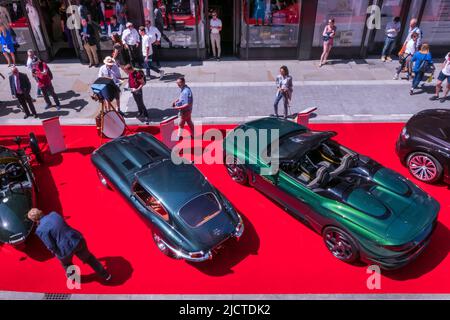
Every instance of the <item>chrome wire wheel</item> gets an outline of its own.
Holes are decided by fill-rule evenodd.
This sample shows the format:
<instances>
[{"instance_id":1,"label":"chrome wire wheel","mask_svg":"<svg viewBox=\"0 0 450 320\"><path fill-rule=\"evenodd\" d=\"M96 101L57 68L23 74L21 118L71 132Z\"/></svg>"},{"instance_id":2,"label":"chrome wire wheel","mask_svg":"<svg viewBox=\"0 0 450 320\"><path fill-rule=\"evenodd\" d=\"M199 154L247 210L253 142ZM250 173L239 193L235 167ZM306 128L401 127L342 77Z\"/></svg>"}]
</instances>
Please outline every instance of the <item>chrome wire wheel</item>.
<instances>
[{"instance_id":1,"label":"chrome wire wheel","mask_svg":"<svg viewBox=\"0 0 450 320\"><path fill-rule=\"evenodd\" d=\"M243 185L247 184L248 179L247 174L243 165L239 164L237 158L231 156L227 156L226 158L225 165L227 169L227 171L230 177L236 182Z\"/></svg>"},{"instance_id":2,"label":"chrome wire wheel","mask_svg":"<svg viewBox=\"0 0 450 320\"><path fill-rule=\"evenodd\" d=\"M337 258L341 260L349 263L353 262L357 259L358 255L358 250L352 238L346 233L338 228L334 227L327 227L324 231L323 235L324 241L329 251Z\"/></svg>"},{"instance_id":3,"label":"chrome wire wheel","mask_svg":"<svg viewBox=\"0 0 450 320\"><path fill-rule=\"evenodd\" d=\"M409 157L408 162L408 167L411 174L417 179L421 181L429 183L434 182L439 179L442 169L438 161L433 157L427 154L423 153L414 153Z\"/></svg>"}]
</instances>

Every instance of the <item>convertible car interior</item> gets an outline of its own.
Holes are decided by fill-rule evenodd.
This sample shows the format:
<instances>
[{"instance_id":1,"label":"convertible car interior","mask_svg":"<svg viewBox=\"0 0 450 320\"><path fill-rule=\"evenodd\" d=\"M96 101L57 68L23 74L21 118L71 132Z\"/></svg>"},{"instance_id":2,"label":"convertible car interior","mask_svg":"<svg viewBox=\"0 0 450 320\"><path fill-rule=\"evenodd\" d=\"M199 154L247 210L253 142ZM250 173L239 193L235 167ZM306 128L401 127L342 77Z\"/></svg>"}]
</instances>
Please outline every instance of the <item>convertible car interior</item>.
<instances>
[{"instance_id":1,"label":"convertible car interior","mask_svg":"<svg viewBox=\"0 0 450 320\"><path fill-rule=\"evenodd\" d=\"M25 171L18 159L14 158L2 158L0 161L0 190L4 188L15 184L23 180L23 178Z\"/></svg>"},{"instance_id":2,"label":"convertible car interior","mask_svg":"<svg viewBox=\"0 0 450 320\"><path fill-rule=\"evenodd\" d=\"M294 143L298 145L298 150L292 145L288 147L289 151L283 151L283 145L280 146L280 166L283 171L314 191L330 198L343 199L346 190L354 189L355 186L364 187L364 183L370 175L367 168L363 165L366 160L361 156L347 148L329 139L335 134L326 132L324 133L311 133L303 137L301 135L290 138L290 145Z\"/></svg>"}]
</instances>

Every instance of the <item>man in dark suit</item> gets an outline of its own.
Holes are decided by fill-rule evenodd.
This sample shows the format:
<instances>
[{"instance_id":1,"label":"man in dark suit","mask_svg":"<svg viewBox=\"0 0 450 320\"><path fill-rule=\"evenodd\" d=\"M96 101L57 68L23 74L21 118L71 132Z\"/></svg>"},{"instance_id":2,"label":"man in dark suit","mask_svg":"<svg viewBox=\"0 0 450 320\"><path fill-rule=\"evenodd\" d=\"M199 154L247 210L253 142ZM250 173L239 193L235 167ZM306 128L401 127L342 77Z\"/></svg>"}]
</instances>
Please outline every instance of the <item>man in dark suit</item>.
<instances>
[{"instance_id":1,"label":"man in dark suit","mask_svg":"<svg viewBox=\"0 0 450 320\"><path fill-rule=\"evenodd\" d=\"M9 77L10 87L12 96L17 98L19 102L22 107L25 114L24 119L28 118L32 114L36 118L38 118L33 101L30 95L31 85L28 76L24 73L20 73L16 67L12 67L12 73Z\"/></svg>"},{"instance_id":2,"label":"man in dark suit","mask_svg":"<svg viewBox=\"0 0 450 320\"><path fill-rule=\"evenodd\" d=\"M84 263L89 265L104 281L111 281L111 275L94 255L89 251L85 240L81 233L68 225L60 214L54 212L44 215L42 211L36 208L32 208L27 215L30 220L37 224L36 230L36 234L46 246L48 250L54 254L60 261L65 270L68 277L72 275L71 266L73 266L73 256L78 257Z\"/></svg>"},{"instance_id":3,"label":"man in dark suit","mask_svg":"<svg viewBox=\"0 0 450 320\"><path fill-rule=\"evenodd\" d=\"M89 60L89 67L96 66L94 67L99 67L99 63L97 51L97 39L94 27L85 19L81 19L81 28L79 32L81 37L82 43Z\"/></svg>"}]
</instances>

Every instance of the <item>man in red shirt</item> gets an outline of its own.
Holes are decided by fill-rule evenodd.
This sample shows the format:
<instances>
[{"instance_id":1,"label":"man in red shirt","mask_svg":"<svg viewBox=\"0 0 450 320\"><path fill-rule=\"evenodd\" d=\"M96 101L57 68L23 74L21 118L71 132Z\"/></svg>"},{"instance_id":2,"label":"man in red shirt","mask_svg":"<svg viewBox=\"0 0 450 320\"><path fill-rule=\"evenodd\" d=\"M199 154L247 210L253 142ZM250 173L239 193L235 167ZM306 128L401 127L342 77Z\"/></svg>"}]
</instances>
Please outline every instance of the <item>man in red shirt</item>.
<instances>
[{"instance_id":1,"label":"man in red shirt","mask_svg":"<svg viewBox=\"0 0 450 320\"><path fill-rule=\"evenodd\" d=\"M135 70L131 64L127 64L124 68L125 72L129 75L129 87L136 103L138 108L139 114L138 112L138 117L144 116L146 124L149 124L148 112L144 104L143 97L143 93L142 89L145 83L144 79L145 75L141 72Z\"/></svg>"},{"instance_id":2,"label":"man in red shirt","mask_svg":"<svg viewBox=\"0 0 450 320\"><path fill-rule=\"evenodd\" d=\"M49 96L50 94L53 98L55 103L58 111L60 108L60 102L55 92L52 84L52 80L53 76L47 64L39 59L36 56L33 60L33 69L32 71L33 75L38 81L37 85L41 89L46 105L45 109L49 109L52 105Z\"/></svg>"}]
</instances>

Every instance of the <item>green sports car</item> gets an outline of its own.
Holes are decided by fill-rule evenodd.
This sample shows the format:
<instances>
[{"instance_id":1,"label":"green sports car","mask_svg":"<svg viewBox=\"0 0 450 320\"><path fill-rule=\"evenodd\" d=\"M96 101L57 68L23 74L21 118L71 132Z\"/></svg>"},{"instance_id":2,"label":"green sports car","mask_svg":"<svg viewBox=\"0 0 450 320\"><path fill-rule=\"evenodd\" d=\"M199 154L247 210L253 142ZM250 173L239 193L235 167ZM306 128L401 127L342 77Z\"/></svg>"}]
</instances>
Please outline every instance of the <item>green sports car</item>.
<instances>
[{"instance_id":1,"label":"green sports car","mask_svg":"<svg viewBox=\"0 0 450 320\"><path fill-rule=\"evenodd\" d=\"M224 141L224 160L229 175L239 184L249 184L272 199L307 225L323 236L326 247L336 258L349 263L360 261L378 265L385 269L393 269L401 267L413 260L422 252L428 243L437 223L439 204L430 196L404 177L369 158L359 154L341 145L332 139L337 133L329 131L312 131L291 121L270 117L243 124L232 131Z\"/></svg>"}]
</instances>

